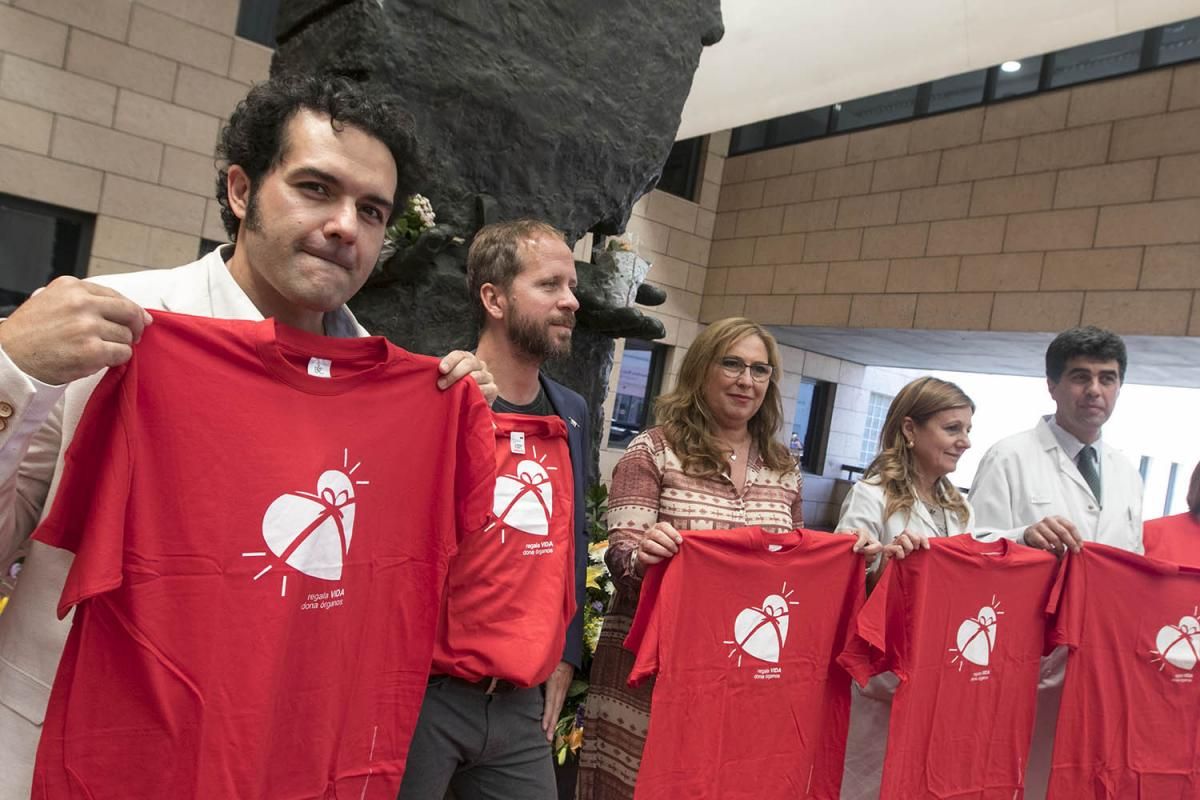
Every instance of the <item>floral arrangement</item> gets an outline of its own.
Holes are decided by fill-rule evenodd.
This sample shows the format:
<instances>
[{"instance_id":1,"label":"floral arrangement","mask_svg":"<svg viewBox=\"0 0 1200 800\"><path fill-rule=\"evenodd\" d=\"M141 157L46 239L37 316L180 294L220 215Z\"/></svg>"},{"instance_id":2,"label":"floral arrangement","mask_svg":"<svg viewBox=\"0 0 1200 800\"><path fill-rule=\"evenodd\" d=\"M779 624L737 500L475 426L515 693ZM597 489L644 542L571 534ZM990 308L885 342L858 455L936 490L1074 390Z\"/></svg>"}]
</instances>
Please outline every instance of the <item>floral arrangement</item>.
<instances>
[{"instance_id":1,"label":"floral arrangement","mask_svg":"<svg viewBox=\"0 0 1200 800\"><path fill-rule=\"evenodd\" d=\"M554 752L557 763L564 764L569 757L577 759L583 740L583 720L585 703L589 684L588 677L605 612L615 591L615 587L604 561L604 556L608 546L606 521L608 490L603 484L596 484L588 490L585 500L590 539L586 585L587 596L583 624L583 662L580 674L570 685L555 731Z\"/></svg>"},{"instance_id":2,"label":"floral arrangement","mask_svg":"<svg viewBox=\"0 0 1200 800\"><path fill-rule=\"evenodd\" d=\"M403 212L399 214L394 223L387 229L386 238L395 245L404 240L411 242L416 241L420 234L434 226L436 222L436 216L429 199L420 194L414 194L407 199Z\"/></svg>"}]
</instances>

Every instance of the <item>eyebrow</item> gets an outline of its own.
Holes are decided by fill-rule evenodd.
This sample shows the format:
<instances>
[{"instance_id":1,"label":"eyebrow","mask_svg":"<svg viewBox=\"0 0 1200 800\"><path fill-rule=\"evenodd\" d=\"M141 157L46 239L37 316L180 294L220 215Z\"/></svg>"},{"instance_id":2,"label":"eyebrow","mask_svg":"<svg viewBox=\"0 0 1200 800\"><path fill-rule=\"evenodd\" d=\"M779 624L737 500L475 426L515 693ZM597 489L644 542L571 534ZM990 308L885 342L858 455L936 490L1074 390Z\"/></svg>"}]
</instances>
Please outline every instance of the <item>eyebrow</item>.
<instances>
[{"instance_id":1,"label":"eyebrow","mask_svg":"<svg viewBox=\"0 0 1200 800\"><path fill-rule=\"evenodd\" d=\"M342 183L335 175L313 167L307 166L296 169L292 174L292 178L313 177L338 188L342 188ZM393 208L393 203L389 200L374 194L367 194L363 199L370 203L381 206L389 215Z\"/></svg>"},{"instance_id":2,"label":"eyebrow","mask_svg":"<svg viewBox=\"0 0 1200 800\"><path fill-rule=\"evenodd\" d=\"M1068 374L1073 376L1078 375L1092 375L1093 373L1091 369L1084 367L1077 367L1070 370ZM1103 369L1094 373L1102 376L1107 375L1118 375L1119 371L1115 369Z\"/></svg>"}]
</instances>

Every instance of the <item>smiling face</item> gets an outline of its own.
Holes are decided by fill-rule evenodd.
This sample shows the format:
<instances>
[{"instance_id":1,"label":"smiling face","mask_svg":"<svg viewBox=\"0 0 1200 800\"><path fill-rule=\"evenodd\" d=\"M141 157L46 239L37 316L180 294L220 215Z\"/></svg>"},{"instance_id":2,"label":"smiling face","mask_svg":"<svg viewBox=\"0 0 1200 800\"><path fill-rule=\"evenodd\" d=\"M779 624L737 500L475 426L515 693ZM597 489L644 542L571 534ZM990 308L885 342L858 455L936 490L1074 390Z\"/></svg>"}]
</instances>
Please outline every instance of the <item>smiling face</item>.
<instances>
[{"instance_id":1,"label":"smiling face","mask_svg":"<svg viewBox=\"0 0 1200 800\"><path fill-rule=\"evenodd\" d=\"M703 391L705 401L720 428L734 430L744 428L759 410L764 402L769 380L759 381L753 380L750 369L744 369L735 377L726 373L718 359L709 365ZM734 356L748 365L769 363L768 347L758 335L749 334L734 342L721 357Z\"/></svg>"},{"instance_id":2,"label":"smiling face","mask_svg":"<svg viewBox=\"0 0 1200 800\"><path fill-rule=\"evenodd\" d=\"M282 159L252 187L247 174L236 165L230 165L228 184L230 206L241 222L229 271L264 315L277 317L286 324L320 333L322 316L344 304L361 287L373 269L382 246L397 179L396 166L387 146L354 126L333 127L328 116L302 109L286 125Z\"/></svg>"},{"instance_id":3,"label":"smiling face","mask_svg":"<svg viewBox=\"0 0 1200 800\"><path fill-rule=\"evenodd\" d=\"M911 442L914 464L918 474L931 481L935 481L955 470L962 455L971 445L969 435L971 428L973 413L970 407L962 406L939 411L921 423L916 423L910 418L905 418L903 431Z\"/></svg>"},{"instance_id":4,"label":"smiling face","mask_svg":"<svg viewBox=\"0 0 1200 800\"><path fill-rule=\"evenodd\" d=\"M1080 356L1069 359L1059 381L1047 381L1050 394L1056 404L1056 420L1059 425L1085 444L1089 444L1098 438L1101 428L1111 415L1120 392L1121 384L1119 365L1116 360L1100 361Z\"/></svg>"}]
</instances>

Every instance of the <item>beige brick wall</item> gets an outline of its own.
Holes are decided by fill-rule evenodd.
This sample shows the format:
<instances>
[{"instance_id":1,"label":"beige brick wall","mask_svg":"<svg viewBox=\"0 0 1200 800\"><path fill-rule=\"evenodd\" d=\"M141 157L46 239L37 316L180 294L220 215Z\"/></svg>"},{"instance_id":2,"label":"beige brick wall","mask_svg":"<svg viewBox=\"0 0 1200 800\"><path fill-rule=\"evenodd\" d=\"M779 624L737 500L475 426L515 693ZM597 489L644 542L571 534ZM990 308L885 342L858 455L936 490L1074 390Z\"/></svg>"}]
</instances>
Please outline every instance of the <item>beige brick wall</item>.
<instances>
[{"instance_id":1,"label":"beige brick wall","mask_svg":"<svg viewBox=\"0 0 1200 800\"><path fill-rule=\"evenodd\" d=\"M212 195L216 172L213 155L218 130L250 85L267 77L271 50L234 36L239 1L229 0L0 0L0 192L97 214L89 274L98 274L174 266L195 259L201 238L226 239Z\"/></svg>"},{"instance_id":2,"label":"beige brick wall","mask_svg":"<svg viewBox=\"0 0 1200 800\"><path fill-rule=\"evenodd\" d=\"M646 280L667 290L668 302L656 308L642 307L643 312L662 321L668 334L660 341L668 347L662 391L669 391L676 384L680 365L691 343L703 327L698 318L707 313L707 321L747 313L766 323L771 316L770 310L740 303L735 307L712 306L707 298L721 300L726 287L755 287L769 307L776 274L772 266L753 267L742 271L706 268L722 259L740 257L735 253L723 253L712 243L718 195L725 171L729 131L711 135L703 167L698 202L690 202L656 190L636 203L626 236L635 244L639 253L653 264ZM838 382L846 365L853 369L862 367L790 347L781 347L784 371L780 383L786 422L780 438L786 443L793 421L799 386L803 376ZM624 342L618 341L604 418L611 419ZM783 252L804 238L782 235L761 246L762 257L770 262L772 249ZM600 463L601 476L607 481L622 449L602 448ZM765 175L782 167L767 160L751 166L752 173ZM753 258L753 239L744 257ZM831 451L830 459L842 458L843 453ZM857 439L852 448L856 456L859 448ZM821 270L827 265L808 265ZM1164 264L1164 272L1169 273L1170 267ZM607 442L607 429L601 442ZM823 516L827 509L818 509Z\"/></svg>"},{"instance_id":3,"label":"beige brick wall","mask_svg":"<svg viewBox=\"0 0 1200 800\"><path fill-rule=\"evenodd\" d=\"M1125 334L1197 335L1200 268L1200 64L1191 64L728 159L725 166L700 316L703 323L730 313L746 313L767 324L1046 332L1081 323L1100 322Z\"/></svg>"}]
</instances>

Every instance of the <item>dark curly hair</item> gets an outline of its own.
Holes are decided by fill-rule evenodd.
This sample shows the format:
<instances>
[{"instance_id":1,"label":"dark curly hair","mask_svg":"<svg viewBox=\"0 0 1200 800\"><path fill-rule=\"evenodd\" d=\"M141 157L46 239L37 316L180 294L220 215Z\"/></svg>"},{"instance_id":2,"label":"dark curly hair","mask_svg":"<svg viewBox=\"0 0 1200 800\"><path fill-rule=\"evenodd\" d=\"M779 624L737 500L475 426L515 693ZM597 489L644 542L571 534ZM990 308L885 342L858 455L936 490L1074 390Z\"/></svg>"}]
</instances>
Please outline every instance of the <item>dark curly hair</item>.
<instances>
[{"instance_id":1,"label":"dark curly hair","mask_svg":"<svg viewBox=\"0 0 1200 800\"><path fill-rule=\"evenodd\" d=\"M403 201L412 191L416 146L411 119L401 109L399 99L393 96L375 94L365 86L340 76L287 75L273 78L252 88L231 115L228 125L221 132L216 151L219 168L216 185L216 194L224 226L232 241L236 241L240 221L230 207L227 188L228 167L236 164L245 171L250 181L252 201L263 176L280 163L287 148L286 124L299 110L304 109L328 116L336 130L350 124L380 141L390 150L397 169L397 185L393 200L394 214L402 212Z\"/></svg>"},{"instance_id":2,"label":"dark curly hair","mask_svg":"<svg viewBox=\"0 0 1200 800\"><path fill-rule=\"evenodd\" d=\"M1060 381L1070 358L1079 357L1099 361L1117 360L1119 368L1119 379L1124 382L1127 364L1127 352L1123 340L1113 332L1093 326L1083 326L1069 329L1057 335L1046 351L1045 359L1046 377L1056 383Z\"/></svg>"}]
</instances>

